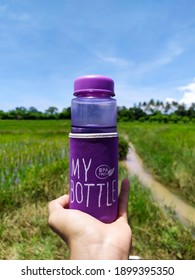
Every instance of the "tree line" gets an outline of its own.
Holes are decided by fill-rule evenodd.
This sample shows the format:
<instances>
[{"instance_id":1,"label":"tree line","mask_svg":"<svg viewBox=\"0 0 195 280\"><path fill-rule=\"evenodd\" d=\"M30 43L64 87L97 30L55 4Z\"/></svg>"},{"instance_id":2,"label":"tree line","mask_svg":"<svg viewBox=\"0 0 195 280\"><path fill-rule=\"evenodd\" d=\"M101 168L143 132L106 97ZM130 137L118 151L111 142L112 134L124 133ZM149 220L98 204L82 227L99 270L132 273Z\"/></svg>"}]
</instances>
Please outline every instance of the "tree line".
<instances>
[{"instance_id":1,"label":"tree line","mask_svg":"<svg viewBox=\"0 0 195 280\"><path fill-rule=\"evenodd\" d=\"M22 120L39 120L58 119L70 119L71 117L71 109L70 107L66 108L64 108L60 113L57 107L52 106L48 108L48 109L43 112L38 110L34 107L26 108L22 106L21 107L17 107L14 109L6 112L2 110L0 110L0 119L8 119L13 120L11 119Z\"/></svg>"},{"instance_id":2,"label":"tree line","mask_svg":"<svg viewBox=\"0 0 195 280\"><path fill-rule=\"evenodd\" d=\"M152 99L148 102L139 102L138 104L134 104L134 106L130 108L122 107L118 108L118 120L121 121L140 121L142 122L147 121L162 122L166 123L171 122L176 123L180 121L185 122L183 123L191 122L189 121L195 122L195 103L193 103L189 106L183 103L182 104L175 101L169 102L164 102L157 100Z\"/></svg>"},{"instance_id":3,"label":"tree line","mask_svg":"<svg viewBox=\"0 0 195 280\"><path fill-rule=\"evenodd\" d=\"M186 104L181 104L175 101L169 102L164 102L157 100L152 99L148 102L140 102L131 107L128 108L124 106L117 108L117 117L118 121L122 121L126 122L133 121L139 121L141 122L148 121L165 122L163 123L172 122L176 123L180 121L187 122L191 121L195 122L195 103L193 103L189 106L184 105ZM32 120L63 119L71 119L71 108L69 107L62 109L64 110L59 111L57 107L52 106L43 112L38 110L34 107L27 108L23 107L17 107L14 109L6 112L0 109L0 119L5 119L28 120Z\"/></svg>"}]
</instances>

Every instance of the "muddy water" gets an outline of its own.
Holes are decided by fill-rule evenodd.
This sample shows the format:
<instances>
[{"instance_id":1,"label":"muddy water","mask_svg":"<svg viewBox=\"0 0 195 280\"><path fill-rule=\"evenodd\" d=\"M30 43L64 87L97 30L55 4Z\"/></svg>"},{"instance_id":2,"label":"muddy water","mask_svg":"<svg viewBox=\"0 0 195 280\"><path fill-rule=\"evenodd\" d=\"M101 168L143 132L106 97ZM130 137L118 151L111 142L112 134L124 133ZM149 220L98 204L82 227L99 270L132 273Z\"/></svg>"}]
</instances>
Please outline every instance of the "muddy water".
<instances>
[{"instance_id":1,"label":"muddy water","mask_svg":"<svg viewBox=\"0 0 195 280\"><path fill-rule=\"evenodd\" d=\"M136 153L134 146L130 144L129 152L128 153L126 163L128 169L131 175L136 175L139 179L139 180L144 186L149 188L150 189L155 200L162 205L174 210L180 221L180 222L186 226L190 226L195 225L195 208L187 204L176 195L171 192L164 186L155 180L144 168L143 163L141 159Z\"/></svg>"}]
</instances>

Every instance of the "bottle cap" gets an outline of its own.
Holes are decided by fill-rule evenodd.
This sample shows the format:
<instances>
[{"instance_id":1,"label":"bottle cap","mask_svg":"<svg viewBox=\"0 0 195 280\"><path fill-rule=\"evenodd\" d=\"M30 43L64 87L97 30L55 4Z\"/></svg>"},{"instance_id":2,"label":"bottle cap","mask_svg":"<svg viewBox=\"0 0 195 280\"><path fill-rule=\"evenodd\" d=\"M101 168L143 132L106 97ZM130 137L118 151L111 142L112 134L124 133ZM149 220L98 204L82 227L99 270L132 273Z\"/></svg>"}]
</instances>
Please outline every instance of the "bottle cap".
<instances>
[{"instance_id":1,"label":"bottle cap","mask_svg":"<svg viewBox=\"0 0 195 280\"><path fill-rule=\"evenodd\" d=\"M106 93L110 96L114 96L115 95L114 90L114 81L110 78L105 76L97 75L88 75L86 76L82 76L77 78L74 83L74 95L76 95L76 96L83 92Z\"/></svg>"}]
</instances>

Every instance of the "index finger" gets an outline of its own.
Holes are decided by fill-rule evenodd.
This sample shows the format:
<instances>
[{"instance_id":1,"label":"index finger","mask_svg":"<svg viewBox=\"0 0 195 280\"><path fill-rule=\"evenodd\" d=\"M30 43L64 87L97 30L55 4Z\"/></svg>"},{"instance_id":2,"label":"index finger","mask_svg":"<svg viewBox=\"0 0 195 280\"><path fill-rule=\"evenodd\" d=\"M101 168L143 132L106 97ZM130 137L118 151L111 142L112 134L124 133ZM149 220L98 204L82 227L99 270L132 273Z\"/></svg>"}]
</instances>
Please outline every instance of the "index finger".
<instances>
[{"instance_id":1,"label":"index finger","mask_svg":"<svg viewBox=\"0 0 195 280\"><path fill-rule=\"evenodd\" d=\"M64 194L66 195L60 196L60 197L56 199L51 201L48 206L49 212L50 214L53 210L57 209L68 208L69 202L69 195L68 195Z\"/></svg>"}]
</instances>

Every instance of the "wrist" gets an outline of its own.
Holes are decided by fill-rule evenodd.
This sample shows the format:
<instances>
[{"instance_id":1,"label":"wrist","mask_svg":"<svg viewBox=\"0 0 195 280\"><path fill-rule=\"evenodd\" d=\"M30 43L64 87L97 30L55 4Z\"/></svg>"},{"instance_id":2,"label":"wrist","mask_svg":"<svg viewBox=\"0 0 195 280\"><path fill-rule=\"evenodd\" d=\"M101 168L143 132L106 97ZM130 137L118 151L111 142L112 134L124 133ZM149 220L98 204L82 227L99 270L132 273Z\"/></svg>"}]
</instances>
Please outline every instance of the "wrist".
<instances>
[{"instance_id":1,"label":"wrist","mask_svg":"<svg viewBox=\"0 0 195 280\"><path fill-rule=\"evenodd\" d=\"M74 243L74 244L70 246L70 259L73 260L88 260L86 259L95 260L128 260L129 254L129 250L128 252L123 250L115 245L107 243L103 243L97 244L99 243L89 244L77 244L77 242Z\"/></svg>"}]
</instances>

